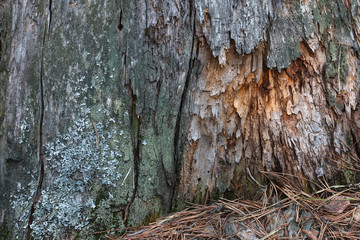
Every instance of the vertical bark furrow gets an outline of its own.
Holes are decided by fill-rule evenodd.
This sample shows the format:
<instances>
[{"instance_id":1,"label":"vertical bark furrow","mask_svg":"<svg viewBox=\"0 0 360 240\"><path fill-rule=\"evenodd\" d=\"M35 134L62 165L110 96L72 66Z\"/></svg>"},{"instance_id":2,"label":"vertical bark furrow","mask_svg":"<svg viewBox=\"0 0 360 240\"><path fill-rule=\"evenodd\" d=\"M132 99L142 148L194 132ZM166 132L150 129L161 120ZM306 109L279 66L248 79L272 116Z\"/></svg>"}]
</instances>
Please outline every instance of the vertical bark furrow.
<instances>
[{"instance_id":1,"label":"vertical bark furrow","mask_svg":"<svg viewBox=\"0 0 360 240\"><path fill-rule=\"evenodd\" d=\"M130 123L133 146L133 184L134 184L132 193L129 201L126 205L123 210L123 221L126 226L127 224L128 217L130 213L129 210L131 206L135 199L137 193L138 187L139 169L140 159L139 155L140 151L140 144L139 144L141 141L140 136L140 132L141 122L140 118L136 113L136 100L137 102L136 94L135 96L131 87L131 79L130 82L127 87L128 90L132 100L130 104L130 110L129 108L130 116L131 125Z\"/></svg>"},{"instance_id":2,"label":"vertical bark furrow","mask_svg":"<svg viewBox=\"0 0 360 240\"><path fill-rule=\"evenodd\" d=\"M9 28L9 34L5 51L9 55L1 60L9 59L9 61L1 62L2 69L6 69L7 74L6 78L1 77L6 83L1 86L6 86L6 94L2 100L4 102L5 108L0 111L4 111L4 120L1 125L4 131L0 131L0 137L2 144L0 156L1 178L4 179L4 189L2 189L1 204L5 210L2 217L4 222L8 222L7 228L11 235L4 234L6 238L16 237L23 240L26 236L26 233L30 212L40 175L39 150L39 139L40 103L40 89L39 82L41 59L41 48L43 37L43 23L39 20L43 18L43 13L34 2L20 1L10 1L5 6L8 13L1 16L3 24L0 28L5 27L7 23L13 22Z\"/></svg>"},{"instance_id":3,"label":"vertical bark furrow","mask_svg":"<svg viewBox=\"0 0 360 240\"><path fill-rule=\"evenodd\" d=\"M193 69L194 63L196 56L193 55L194 53L196 35L195 33L196 11L194 6L195 2L194 0L189 0L190 11L189 16L189 26L192 26L192 33L191 37L192 39L191 46L191 50L189 56L189 60L185 83L182 93L180 101L179 109L177 115L175 127L174 144L174 167L175 171L174 172L175 178L172 184L172 188L171 199L170 205L169 212L173 209L173 206L176 188L179 185L181 176L180 171L181 171L181 167L183 148L180 136L184 134L184 130L181 126L181 120L184 115L186 115L186 112L184 112L185 101L186 101L192 74L193 74Z\"/></svg>"},{"instance_id":4,"label":"vertical bark furrow","mask_svg":"<svg viewBox=\"0 0 360 240\"><path fill-rule=\"evenodd\" d=\"M142 61L131 61L127 68L127 76L132 79L132 88L137 97L136 113L141 117L140 141L139 156L139 179L137 195L131 206L128 225L140 224L139 219L145 219L145 222L153 221L156 217L166 213L171 209L173 194L173 189L176 184L176 159L177 143L182 144L176 138L182 137L176 133L183 125L183 115L178 121L179 112L184 107L180 107L189 71L192 46L193 25L189 1L158 1L154 2L138 1L130 4L139 11L131 13L132 22L140 27L126 34L129 48L128 55L136 55L141 56Z\"/></svg>"},{"instance_id":5,"label":"vertical bark furrow","mask_svg":"<svg viewBox=\"0 0 360 240\"><path fill-rule=\"evenodd\" d=\"M29 215L29 222L28 220L26 239L29 240L31 239L31 233L32 231L31 226L33 222L34 218L33 214L34 214L36 207L38 201L40 197L44 178L45 172L44 154L43 143L43 132L44 110L45 109L44 102L44 86L43 82L44 66L44 54L46 42L47 32L51 22L51 0L50 0L49 5L49 25L45 24L45 28L43 34L43 38L41 48L40 70L40 74L38 78L39 80L39 125L38 130L39 128L38 137L39 135L38 144L38 152L39 172L39 176L38 183L31 207Z\"/></svg>"}]
</instances>

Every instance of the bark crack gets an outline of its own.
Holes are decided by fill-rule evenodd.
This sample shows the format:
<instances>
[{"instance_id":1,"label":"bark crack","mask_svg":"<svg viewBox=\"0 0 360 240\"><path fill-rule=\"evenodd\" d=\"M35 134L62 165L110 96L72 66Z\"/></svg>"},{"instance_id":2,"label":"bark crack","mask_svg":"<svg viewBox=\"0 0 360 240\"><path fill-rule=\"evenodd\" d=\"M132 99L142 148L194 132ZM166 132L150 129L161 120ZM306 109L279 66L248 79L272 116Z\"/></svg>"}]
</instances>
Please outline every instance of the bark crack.
<instances>
[{"instance_id":1,"label":"bark crack","mask_svg":"<svg viewBox=\"0 0 360 240\"><path fill-rule=\"evenodd\" d=\"M180 177L179 175L181 166L180 165L180 149L179 144L181 133L181 127L180 125L181 121L181 117L183 112L189 86L190 79L194 64L194 60L193 55L195 44L195 4L194 0L189 0L190 12L190 24L192 27L192 36L191 49L188 69L185 82L184 88L182 93L180 105L179 110L177 116L175 128L174 145L174 170L176 182L172 187L171 197L170 201L169 212L173 211L173 205L175 194L175 189L180 181Z\"/></svg>"},{"instance_id":2,"label":"bark crack","mask_svg":"<svg viewBox=\"0 0 360 240\"><path fill-rule=\"evenodd\" d=\"M44 159L43 138L43 132L44 110L44 91L43 80L44 64L45 46L47 33L50 27L52 15L51 8L52 4L52 0L49 0L49 25L45 27L43 35L41 50L41 57L40 68L39 85L40 99L39 104L40 110L40 114L39 118L40 118L38 129L39 133L38 144L38 160L40 164L40 170L38 184L34 199L30 210L30 214L28 222L27 229L26 239L29 240L31 239L31 233L32 231L31 226L33 222L35 209L40 197L43 182L45 171Z\"/></svg>"},{"instance_id":3,"label":"bark crack","mask_svg":"<svg viewBox=\"0 0 360 240\"><path fill-rule=\"evenodd\" d=\"M129 210L131 206L135 199L138 187L139 168L140 156L139 158L140 152L140 129L141 121L140 117L136 113L136 104L137 98L133 91L132 87L131 86L131 79L129 83L130 84L125 85L132 99L130 108L131 110L130 118L131 122L131 127L133 143L133 156L134 160L133 173L133 190L131 198L127 205L124 207L123 212L123 221L126 226L129 214Z\"/></svg>"},{"instance_id":4,"label":"bark crack","mask_svg":"<svg viewBox=\"0 0 360 240\"><path fill-rule=\"evenodd\" d=\"M122 8L120 11L119 23L118 26L118 30L121 31L122 31L123 27L122 20Z\"/></svg>"}]
</instances>

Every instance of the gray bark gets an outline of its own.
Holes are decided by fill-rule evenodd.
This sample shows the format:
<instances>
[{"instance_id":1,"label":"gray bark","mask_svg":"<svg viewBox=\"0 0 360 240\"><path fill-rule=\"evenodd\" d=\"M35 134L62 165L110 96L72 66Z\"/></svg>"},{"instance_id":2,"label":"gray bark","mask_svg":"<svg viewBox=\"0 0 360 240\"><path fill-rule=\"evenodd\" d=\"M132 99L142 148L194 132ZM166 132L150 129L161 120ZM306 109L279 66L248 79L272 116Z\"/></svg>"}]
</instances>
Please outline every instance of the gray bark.
<instances>
[{"instance_id":1,"label":"gray bark","mask_svg":"<svg viewBox=\"0 0 360 240\"><path fill-rule=\"evenodd\" d=\"M7 1L0 2L2 23L0 27L1 55L0 125L1 235L7 239L32 237L36 239L73 237L98 239L100 235L86 235L90 233L148 222L172 210L183 208L185 201L205 202L209 198L234 195L252 198L259 189L257 182L266 184L260 171L277 171L313 179L323 177L329 181L354 182L359 180L354 173L341 168L328 159L333 153L349 159L349 153L359 157L360 124L359 89L360 84L359 69L360 18L359 1L204 1L130 1L110 0L76 1Z\"/></svg>"}]
</instances>

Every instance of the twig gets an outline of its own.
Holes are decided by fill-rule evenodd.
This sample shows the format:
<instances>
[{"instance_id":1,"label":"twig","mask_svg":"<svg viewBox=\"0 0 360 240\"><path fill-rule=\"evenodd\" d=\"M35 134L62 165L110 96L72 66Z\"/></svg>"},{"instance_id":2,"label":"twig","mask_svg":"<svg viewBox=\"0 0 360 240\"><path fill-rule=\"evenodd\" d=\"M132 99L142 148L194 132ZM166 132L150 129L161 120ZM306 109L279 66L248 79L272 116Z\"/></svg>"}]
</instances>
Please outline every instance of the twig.
<instances>
[{"instance_id":1,"label":"twig","mask_svg":"<svg viewBox=\"0 0 360 240\"><path fill-rule=\"evenodd\" d=\"M129 170L126 175L121 185L122 186L123 186L127 178L130 173L132 168L130 166Z\"/></svg>"}]
</instances>

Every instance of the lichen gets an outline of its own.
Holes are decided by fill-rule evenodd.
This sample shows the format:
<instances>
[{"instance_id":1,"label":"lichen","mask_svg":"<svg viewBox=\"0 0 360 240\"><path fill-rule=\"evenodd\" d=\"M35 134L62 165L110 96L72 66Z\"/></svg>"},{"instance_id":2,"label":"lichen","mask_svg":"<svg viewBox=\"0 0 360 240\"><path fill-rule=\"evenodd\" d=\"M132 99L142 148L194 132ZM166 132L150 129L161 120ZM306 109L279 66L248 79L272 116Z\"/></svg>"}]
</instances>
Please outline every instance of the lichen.
<instances>
[{"instance_id":1,"label":"lichen","mask_svg":"<svg viewBox=\"0 0 360 240\"><path fill-rule=\"evenodd\" d=\"M33 236L36 240L51 236L56 237L62 232L58 229L71 229L80 230L89 224L89 216L92 210L100 207L96 205L91 193L94 189L95 183L105 188L109 188L109 198L114 187L118 186L124 177L121 173L121 160L124 154L120 144L113 148L110 147L106 140L118 134L115 130L111 132L104 131L104 125L100 122L96 122L96 132L89 119L79 119L74 122L73 128L68 128L68 133L61 136L53 142L48 143L45 147L47 173L46 178L48 185L42 191L38 206L34 214L35 220L31 227L33 230ZM100 205L105 203L98 202Z\"/></svg>"},{"instance_id":2,"label":"lichen","mask_svg":"<svg viewBox=\"0 0 360 240\"><path fill-rule=\"evenodd\" d=\"M20 182L15 183L17 186L10 195L10 207L13 212L14 217L17 221L13 224L12 223L13 229L13 236L17 239L21 239L21 233L22 229L26 229L29 218L29 213L37 185L36 173L31 174L30 172L26 173L31 176L31 180L27 184L23 184Z\"/></svg>"},{"instance_id":3,"label":"lichen","mask_svg":"<svg viewBox=\"0 0 360 240\"><path fill-rule=\"evenodd\" d=\"M53 1L51 26L44 39L42 78L44 90L43 97L45 107L43 131L45 174L39 201L35 206L34 221L31 226L34 239L53 238L64 238L69 235L76 236L81 239L97 238L98 236L89 237L86 232L92 232L117 228L122 225L122 210L129 201L133 190L133 149L129 127L130 121L128 111L126 90L118 86L121 81L120 72L121 62L118 31L116 27L118 23L118 1L98 1L98 3L88 2L64 4Z\"/></svg>"},{"instance_id":4,"label":"lichen","mask_svg":"<svg viewBox=\"0 0 360 240\"><path fill-rule=\"evenodd\" d=\"M61 93L65 92L68 99L65 103L66 109L71 118L57 123L57 134L46 132L47 140L44 146L45 156L45 178L39 201L36 206L32 227L32 235L35 239L52 238L63 238L68 234L82 236L84 231L93 231L110 229L121 225L122 218L121 209L127 203L132 187L132 177L125 179L128 169L132 167L130 152L132 148L129 132L125 128L130 123L126 107L121 100L112 95L104 94L113 90L104 88L112 84L114 76L114 69L111 62L105 62L106 66L100 63L95 75L83 74L70 75L81 72L78 66L69 66L67 69L69 77L64 85L57 86L58 91L53 93L52 98L59 100L64 97ZM112 110L113 103L117 104L116 109ZM45 122L47 127L50 122ZM112 209L117 209L115 213Z\"/></svg>"}]
</instances>

